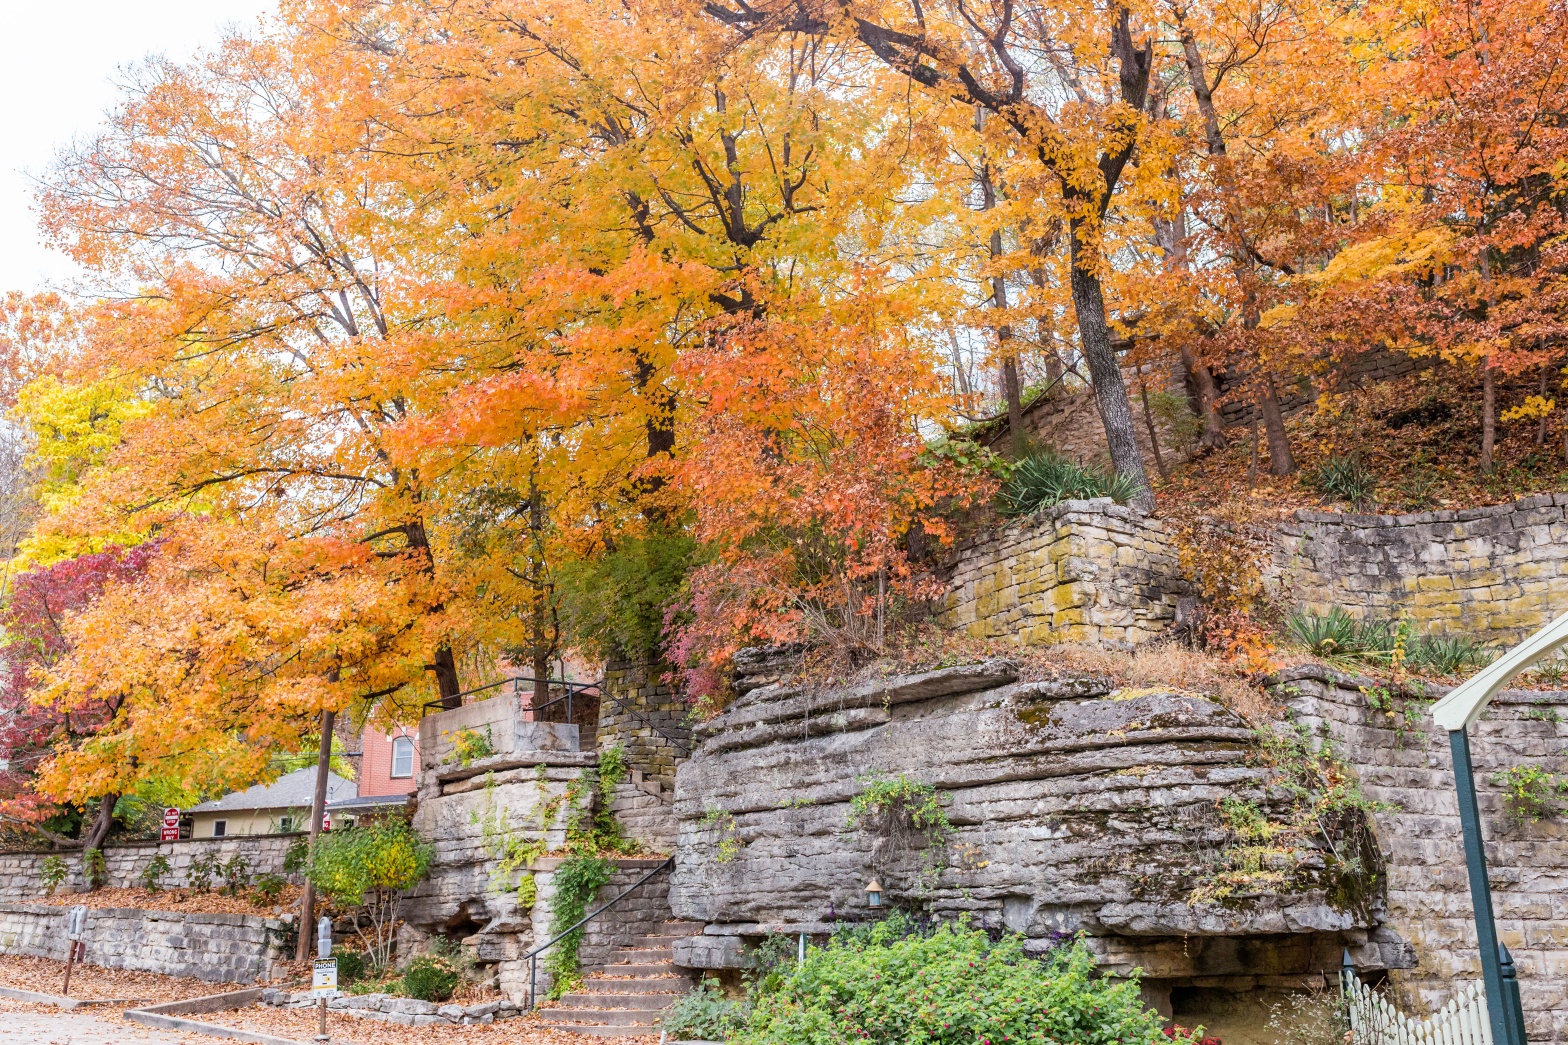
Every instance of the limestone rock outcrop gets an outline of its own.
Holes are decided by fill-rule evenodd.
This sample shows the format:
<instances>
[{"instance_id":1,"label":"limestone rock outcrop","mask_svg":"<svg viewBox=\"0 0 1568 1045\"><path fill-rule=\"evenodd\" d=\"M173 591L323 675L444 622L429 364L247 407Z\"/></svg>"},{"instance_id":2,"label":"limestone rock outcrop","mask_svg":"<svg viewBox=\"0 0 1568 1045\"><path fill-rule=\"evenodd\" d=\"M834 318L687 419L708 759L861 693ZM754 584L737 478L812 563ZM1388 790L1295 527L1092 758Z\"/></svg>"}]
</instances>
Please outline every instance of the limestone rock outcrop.
<instances>
[{"instance_id":1,"label":"limestone rock outcrop","mask_svg":"<svg viewBox=\"0 0 1568 1045\"><path fill-rule=\"evenodd\" d=\"M1353 890L1324 872L1332 854L1313 855L1288 889L1235 891L1205 903L1190 903L1198 883L1233 835L1216 811L1227 797L1264 810L1284 799L1272 772L1255 758L1257 735L1246 721L1213 697L1170 689L1118 690L1101 678L1071 675L1020 682L1015 665L998 659L817 693L796 683L763 656L738 657L740 698L697 731L699 745L676 779L679 842L670 898L676 917L707 922L704 938L689 945L683 959L700 968L741 962L739 940L781 931L818 933L867 914L866 886L875 878L892 903L943 916L966 912L979 922L1023 932L1037 949L1082 931L1109 971L1142 967L1154 983L1177 981L1237 987L1318 985L1348 945L1373 968L1404 953L1375 934L1381 903L1369 868ZM951 827L940 834L853 814L855 800L874 784L903 778L936 790Z\"/></svg>"}]
</instances>

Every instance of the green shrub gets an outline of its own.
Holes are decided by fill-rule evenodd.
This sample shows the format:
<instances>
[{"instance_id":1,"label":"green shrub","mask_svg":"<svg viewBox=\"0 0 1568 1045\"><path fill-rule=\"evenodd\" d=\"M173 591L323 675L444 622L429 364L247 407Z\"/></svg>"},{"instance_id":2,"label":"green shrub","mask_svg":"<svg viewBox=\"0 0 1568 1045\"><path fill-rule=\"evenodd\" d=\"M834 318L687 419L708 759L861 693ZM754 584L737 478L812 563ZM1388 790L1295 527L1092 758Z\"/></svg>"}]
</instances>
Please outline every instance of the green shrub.
<instances>
[{"instance_id":1,"label":"green shrub","mask_svg":"<svg viewBox=\"0 0 1568 1045\"><path fill-rule=\"evenodd\" d=\"M277 901L282 894L286 881L282 875L274 872L269 872L256 877L251 899L254 906L263 906Z\"/></svg>"},{"instance_id":2,"label":"green shrub","mask_svg":"<svg viewBox=\"0 0 1568 1045\"><path fill-rule=\"evenodd\" d=\"M1357 657L1365 659L1391 659L1396 645L1395 629L1387 622L1358 620L1340 606L1333 606L1325 615L1302 610L1293 612L1287 617L1286 630L1289 641L1316 655L1324 657Z\"/></svg>"},{"instance_id":3,"label":"green shrub","mask_svg":"<svg viewBox=\"0 0 1568 1045\"><path fill-rule=\"evenodd\" d=\"M594 556L563 561L555 576L555 588L565 632L574 645L602 658L635 658L660 651L666 609L679 597L685 577L700 560L700 544L679 526L658 525L644 536L624 538Z\"/></svg>"},{"instance_id":4,"label":"green shrub","mask_svg":"<svg viewBox=\"0 0 1568 1045\"><path fill-rule=\"evenodd\" d=\"M427 875L434 853L432 846L420 839L407 821L395 817L328 833L319 837L306 872L311 883L341 909L356 908L367 917L356 921L357 930L375 968L384 968L389 962L402 895Z\"/></svg>"},{"instance_id":5,"label":"green shrub","mask_svg":"<svg viewBox=\"0 0 1568 1045\"><path fill-rule=\"evenodd\" d=\"M218 867L224 882L223 892L236 897L249 886L252 876L248 862L243 856L236 854Z\"/></svg>"},{"instance_id":6,"label":"green shrub","mask_svg":"<svg viewBox=\"0 0 1568 1045\"><path fill-rule=\"evenodd\" d=\"M1512 767L1505 772L1493 775L1491 783L1503 789L1503 801L1511 817L1518 822L1532 822L1555 818L1561 810L1559 799L1568 794L1568 779L1549 772L1536 763Z\"/></svg>"},{"instance_id":7,"label":"green shrub","mask_svg":"<svg viewBox=\"0 0 1568 1045\"><path fill-rule=\"evenodd\" d=\"M108 875L106 859L102 851L96 848L89 848L84 850L82 857L82 872L84 880L89 890L95 890L104 886L108 880Z\"/></svg>"},{"instance_id":8,"label":"green shrub","mask_svg":"<svg viewBox=\"0 0 1568 1045\"><path fill-rule=\"evenodd\" d=\"M451 740L454 748L452 757L465 767L496 754L490 727L487 725L482 733L474 729L465 727L453 733L444 734Z\"/></svg>"},{"instance_id":9,"label":"green shrub","mask_svg":"<svg viewBox=\"0 0 1568 1045\"><path fill-rule=\"evenodd\" d=\"M1369 503L1376 488L1376 478L1356 455L1331 457L1320 465L1309 477L1312 486L1322 494L1358 505Z\"/></svg>"},{"instance_id":10,"label":"green shrub","mask_svg":"<svg viewBox=\"0 0 1568 1045\"><path fill-rule=\"evenodd\" d=\"M45 888L45 894L51 896L65 882L69 875L69 869L64 859L57 855L52 855L45 858L40 865L40 879Z\"/></svg>"},{"instance_id":11,"label":"green shrub","mask_svg":"<svg viewBox=\"0 0 1568 1045\"><path fill-rule=\"evenodd\" d=\"M704 980L690 993L681 996L660 1015L660 1028L673 1038L713 1041L723 1041L745 1028L749 1010L745 1003L729 1000L716 980Z\"/></svg>"},{"instance_id":12,"label":"green shrub","mask_svg":"<svg viewBox=\"0 0 1568 1045\"><path fill-rule=\"evenodd\" d=\"M219 876L222 865L215 853L208 853L200 857L193 859L188 867L187 880L190 888L203 893L209 892L215 878Z\"/></svg>"},{"instance_id":13,"label":"green shrub","mask_svg":"<svg viewBox=\"0 0 1568 1045\"><path fill-rule=\"evenodd\" d=\"M411 961L403 976L403 991L410 997L429 1002L444 1002L451 998L459 980L458 973L447 959L433 955L421 955Z\"/></svg>"},{"instance_id":14,"label":"green shrub","mask_svg":"<svg viewBox=\"0 0 1568 1045\"><path fill-rule=\"evenodd\" d=\"M1055 505L1065 500L1109 497L1123 504L1138 493L1138 484L1128 477L1076 463L1055 451L1047 449L1024 458L1016 463L1003 487L1001 498L1003 510L1016 515L1029 514Z\"/></svg>"},{"instance_id":15,"label":"green shrub","mask_svg":"<svg viewBox=\"0 0 1568 1045\"><path fill-rule=\"evenodd\" d=\"M338 963L338 978L340 985L346 985L363 978L369 966L366 955L362 952L348 950L338 946L332 952Z\"/></svg>"},{"instance_id":16,"label":"green shrub","mask_svg":"<svg viewBox=\"0 0 1568 1045\"><path fill-rule=\"evenodd\" d=\"M162 852L154 855L147 865L137 877L148 893L155 894L161 890L161 880L171 872L171 863Z\"/></svg>"},{"instance_id":17,"label":"green shrub","mask_svg":"<svg viewBox=\"0 0 1568 1045\"><path fill-rule=\"evenodd\" d=\"M811 949L773 991L759 994L746 1028L729 1039L745 1045L833 1045L848 1041L874 1045L1004 1042L1026 1045L1169 1045L1158 1014L1143 1007L1136 978L1117 980L1095 978L1095 960L1080 943L1066 943L1037 960L1024 954L1022 937L1010 934L993 943L988 934L963 922L939 926L932 933L899 936L899 926L884 922L860 934L836 936L827 947Z\"/></svg>"},{"instance_id":18,"label":"green shrub","mask_svg":"<svg viewBox=\"0 0 1568 1045\"><path fill-rule=\"evenodd\" d=\"M1410 636L1410 622L1357 619L1341 607L1334 606L1325 614L1302 611L1291 612L1286 623L1287 641L1316 655L1327 658L1342 658L1391 665L1401 656L1407 668L1422 674L1453 675L1472 667L1485 666L1490 660L1490 653L1480 642L1468 636Z\"/></svg>"},{"instance_id":19,"label":"green shrub","mask_svg":"<svg viewBox=\"0 0 1568 1045\"><path fill-rule=\"evenodd\" d=\"M302 837L295 838L285 852L283 861L282 870L285 875L297 875L303 873L308 863L309 855L309 848L308 837ZM310 814L306 813L305 820L308 824Z\"/></svg>"}]
</instances>

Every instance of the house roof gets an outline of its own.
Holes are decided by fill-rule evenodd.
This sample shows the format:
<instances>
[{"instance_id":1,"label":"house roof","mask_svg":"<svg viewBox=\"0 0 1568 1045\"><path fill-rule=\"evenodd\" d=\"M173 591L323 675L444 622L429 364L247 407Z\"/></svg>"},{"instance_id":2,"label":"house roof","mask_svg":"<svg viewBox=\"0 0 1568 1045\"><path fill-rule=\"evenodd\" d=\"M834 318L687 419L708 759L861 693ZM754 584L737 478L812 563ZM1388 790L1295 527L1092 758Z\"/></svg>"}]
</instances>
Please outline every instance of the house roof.
<instances>
[{"instance_id":1,"label":"house roof","mask_svg":"<svg viewBox=\"0 0 1568 1045\"><path fill-rule=\"evenodd\" d=\"M207 812L264 809L308 808L313 802L316 773L316 767L307 767L284 775L270 784L259 784L195 806L189 812ZM327 787L328 804L357 797L357 784L329 772Z\"/></svg>"},{"instance_id":2,"label":"house roof","mask_svg":"<svg viewBox=\"0 0 1568 1045\"><path fill-rule=\"evenodd\" d=\"M344 810L348 811L389 807L400 807L406 804L411 795L406 793L385 795L354 797L331 801L327 805L327 812Z\"/></svg>"}]
</instances>

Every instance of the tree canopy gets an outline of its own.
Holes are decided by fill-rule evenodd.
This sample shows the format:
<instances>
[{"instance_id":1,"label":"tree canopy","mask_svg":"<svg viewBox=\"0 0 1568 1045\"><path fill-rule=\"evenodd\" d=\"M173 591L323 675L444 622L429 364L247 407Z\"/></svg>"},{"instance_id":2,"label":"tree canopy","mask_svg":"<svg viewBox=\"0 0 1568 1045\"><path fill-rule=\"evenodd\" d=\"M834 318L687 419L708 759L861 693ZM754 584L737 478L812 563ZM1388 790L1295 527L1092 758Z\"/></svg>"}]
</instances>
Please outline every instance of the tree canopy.
<instances>
[{"instance_id":1,"label":"tree canopy","mask_svg":"<svg viewBox=\"0 0 1568 1045\"><path fill-rule=\"evenodd\" d=\"M1509 416L1544 417L1559 407L1544 375L1568 354L1568 91L1563 7L1538 0L1377 0L1364 4L850 0L452 0L287 0L270 23L185 63L157 58L134 68L98 134L69 148L39 191L43 229L91 275L78 297L8 295L0 312L0 396L12 410L18 518L6 612L5 815L23 819L165 781L200 791L260 777L328 711L407 721L511 663L542 677L567 648L603 657L666 655L698 697L715 693L724 659L743 643L813 637L860 649L881 644L890 613L935 594L930 562L1007 469L976 431L1006 418L1022 454L1024 393L1091 392L1109 461L1137 507L1156 503L1137 428L1154 426L1142 375L1154 363L1183 372L1206 448L1225 443L1219 407L1236 402L1264 425L1272 471L1296 468L1281 397L1374 348L1440 357L1484 376L1480 466L1492 467L1496 376L1542 371L1543 390Z\"/></svg>"}]
</instances>

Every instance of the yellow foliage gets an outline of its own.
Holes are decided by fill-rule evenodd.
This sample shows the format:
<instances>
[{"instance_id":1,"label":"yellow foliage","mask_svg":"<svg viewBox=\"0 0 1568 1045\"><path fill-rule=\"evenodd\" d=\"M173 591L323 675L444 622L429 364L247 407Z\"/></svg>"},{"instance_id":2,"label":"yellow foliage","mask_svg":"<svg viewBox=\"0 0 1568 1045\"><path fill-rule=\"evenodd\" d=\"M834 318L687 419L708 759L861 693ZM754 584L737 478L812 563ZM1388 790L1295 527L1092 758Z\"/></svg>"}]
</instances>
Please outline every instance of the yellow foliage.
<instances>
[{"instance_id":1,"label":"yellow foliage","mask_svg":"<svg viewBox=\"0 0 1568 1045\"><path fill-rule=\"evenodd\" d=\"M1549 415L1555 408L1555 400L1532 394L1520 405L1503 411L1500 416L1500 420L1505 423L1538 419Z\"/></svg>"}]
</instances>

